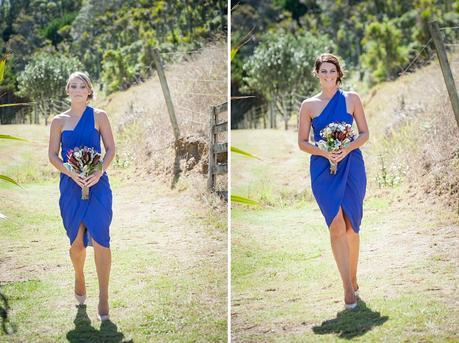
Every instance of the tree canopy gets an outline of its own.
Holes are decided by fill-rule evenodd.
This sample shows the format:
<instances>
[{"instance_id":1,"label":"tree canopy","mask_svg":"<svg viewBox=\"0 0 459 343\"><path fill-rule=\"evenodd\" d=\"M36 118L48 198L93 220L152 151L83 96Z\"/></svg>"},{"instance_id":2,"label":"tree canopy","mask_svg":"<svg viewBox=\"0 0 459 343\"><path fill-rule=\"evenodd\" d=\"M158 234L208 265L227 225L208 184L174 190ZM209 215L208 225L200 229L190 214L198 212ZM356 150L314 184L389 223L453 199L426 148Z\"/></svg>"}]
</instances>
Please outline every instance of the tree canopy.
<instances>
[{"instance_id":1,"label":"tree canopy","mask_svg":"<svg viewBox=\"0 0 459 343\"><path fill-rule=\"evenodd\" d=\"M110 92L127 88L136 82L150 76L154 69L151 53L153 48L158 48L161 52L192 51L200 48L210 40L226 36L227 10L227 2L220 0L205 0L197 2L189 0L157 1L111 0L107 1L89 0L4 0L0 2L0 49L12 51L12 57L9 61L5 73L5 79L0 88L0 94L6 92L7 98L34 94L28 91L34 87L26 85L31 79L29 64L35 65L44 56L50 56L52 63L63 60L52 56L63 56L69 60L78 60L83 68L95 82L102 85L105 91ZM44 78L41 83L50 81ZM8 109L13 112L18 109Z\"/></svg>"}]
</instances>

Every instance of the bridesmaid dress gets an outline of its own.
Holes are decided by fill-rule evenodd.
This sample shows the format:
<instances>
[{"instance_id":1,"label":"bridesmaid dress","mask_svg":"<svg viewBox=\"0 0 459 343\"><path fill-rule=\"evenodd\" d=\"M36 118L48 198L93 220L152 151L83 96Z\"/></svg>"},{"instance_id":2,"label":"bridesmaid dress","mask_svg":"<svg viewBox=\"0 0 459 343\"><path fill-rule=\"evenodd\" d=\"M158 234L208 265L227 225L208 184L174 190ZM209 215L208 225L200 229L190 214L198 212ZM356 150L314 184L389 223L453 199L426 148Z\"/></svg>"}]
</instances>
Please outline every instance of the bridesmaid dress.
<instances>
[{"instance_id":1,"label":"bridesmaid dress","mask_svg":"<svg viewBox=\"0 0 459 343\"><path fill-rule=\"evenodd\" d=\"M321 156L311 154L310 165L311 185L314 196L325 219L326 224L329 228L341 207L344 215L349 219L355 232L359 234L363 213L363 202L365 195L367 182L364 162L361 150L358 148L353 150L342 160L338 162L337 173L334 175L330 174L330 164L329 160ZM315 142L321 141L320 131L331 122L345 122L352 125L354 117L347 112L345 97L342 90L338 89L321 113L316 117L312 119L312 124Z\"/></svg>"},{"instance_id":2,"label":"bridesmaid dress","mask_svg":"<svg viewBox=\"0 0 459 343\"><path fill-rule=\"evenodd\" d=\"M106 171L98 182L89 189L89 200L81 200L82 191L81 187L74 182L71 178L62 173L60 175L60 196L59 203L62 220L71 244L76 238L80 224L83 223L85 228L83 239L84 246L92 245L92 239L104 247L109 248L110 244L109 228L112 218L112 193ZM63 130L61 136L61 156L64 162L67 162L67 152L71 149L82 146L93 147L97 152L101 153L100 132L95 128L94 111L93 107L87 106L75 128L72 130Z\"/></svg>"}]
</instances>

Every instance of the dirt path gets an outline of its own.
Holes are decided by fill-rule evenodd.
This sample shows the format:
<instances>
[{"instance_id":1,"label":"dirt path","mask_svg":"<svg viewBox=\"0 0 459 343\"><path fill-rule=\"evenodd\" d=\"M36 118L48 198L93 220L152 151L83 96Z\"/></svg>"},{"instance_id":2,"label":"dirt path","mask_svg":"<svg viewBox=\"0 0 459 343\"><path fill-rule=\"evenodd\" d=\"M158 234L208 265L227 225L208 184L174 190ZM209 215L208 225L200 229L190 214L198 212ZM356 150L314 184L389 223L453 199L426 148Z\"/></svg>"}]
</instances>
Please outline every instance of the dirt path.
<instances>
[{"instance_id":1,"label":"dirt path","mask_svg":"<svg viewBox=\"0 0 459 343\"><path fill-rule=\"evenodd\" d=\"M203 205L202 200L186 191L172 191L163 184L140 180L125 183L113 176L112 185L114 197L114 216L111 228L112 267L110 291L111 315L116 326L112 334L122 334L124 338L140 342L172 340L191 340L207 335L211 341L220 341L226 338L226 222L219 211ZM97 281L91 247L88 252L85 268L88 297L87 315L94 325L84 328L72 327L76 312L72 305L73 275L68 252L68 240L60 219L58 205L58 189L55 183L24 185L24 191L9 188L0 188L1 209L10 219L0 223L0 283L2 291L10 300L11 319L18 327L17 335L10 337L11 341L63 341L68 333L76 330L77 335L89 335L93 340L101 339L102 331L95 319L95 309L97 305ZM41 309L39 314L34 314L37 306Z\"/></svg>"}]
</instances>

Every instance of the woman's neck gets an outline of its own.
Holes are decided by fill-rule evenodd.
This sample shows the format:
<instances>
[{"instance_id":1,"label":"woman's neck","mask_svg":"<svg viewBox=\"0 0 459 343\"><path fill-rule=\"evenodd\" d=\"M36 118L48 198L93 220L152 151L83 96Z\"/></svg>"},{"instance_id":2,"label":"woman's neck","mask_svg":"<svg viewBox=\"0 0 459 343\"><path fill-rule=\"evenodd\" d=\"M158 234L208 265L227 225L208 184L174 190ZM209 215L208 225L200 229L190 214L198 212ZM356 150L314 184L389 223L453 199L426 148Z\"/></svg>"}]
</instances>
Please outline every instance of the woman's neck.
<instances>
[{"instance_id":1,"label":"woman's neck","mask_svg":"<svg viewBox=\"0 0 459 343\"><path fill-rule=\"evenodd\" d=\"M71 103L70 114L81 116L82 115L87 105L86 103L82 102L73 102Z\"/></svg>"},{"instance_id":2,"label":"woman's neck","mask_svg":"<svg viewBox=\"0 0 459 343\"><path fill-rule=\"evenodd\" d=\"M330 88L322 88L322 92L321 95L324 99L328 100L331 99L338 90L340 88L337 86Z\"/></svg>"}]
</instances>

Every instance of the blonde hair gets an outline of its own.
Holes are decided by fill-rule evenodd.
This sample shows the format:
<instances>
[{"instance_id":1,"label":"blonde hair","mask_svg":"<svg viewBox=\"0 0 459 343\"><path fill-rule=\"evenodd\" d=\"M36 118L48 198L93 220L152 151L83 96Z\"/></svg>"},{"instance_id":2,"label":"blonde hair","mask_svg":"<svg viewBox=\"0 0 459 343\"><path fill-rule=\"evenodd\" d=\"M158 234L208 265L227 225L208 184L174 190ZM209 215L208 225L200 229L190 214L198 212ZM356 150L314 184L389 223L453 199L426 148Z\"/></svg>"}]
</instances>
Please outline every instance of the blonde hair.
<instances>
[{"instance_id":1,"label":"blonde hair","mask_svg":"<svg viewBox=\"0 0 459 343\"><path fill-rule=\"evenodd\" d=\"M337 84L341 84L344 74L343 69L339 61L338 57L332 54L328 53L324 53L322 54L316 58L314 65L313 72L312 70L313 75L317 77L318 75L321 64L326 62L329 63L334 64L337 69L338 74L337 83Z\"/></svg>"},{"instance_id":2,"label":"blonde hair","mask_svg":"<svg viewBox=\"0 0 459 343\"><path fill-rule=\"evenodd\" d=\"M67 83L65 88L67 92L70 84L70 80L73 78L78 78L83 81L90 90L91 92L88 96L87 101L91 100L95 98L95 92L91 81L89 77L86 73L78 71L71 73L67 81Z\"/></svg>"}]
</instances>

